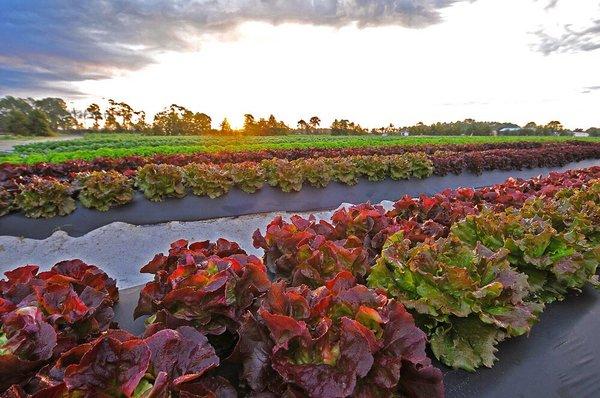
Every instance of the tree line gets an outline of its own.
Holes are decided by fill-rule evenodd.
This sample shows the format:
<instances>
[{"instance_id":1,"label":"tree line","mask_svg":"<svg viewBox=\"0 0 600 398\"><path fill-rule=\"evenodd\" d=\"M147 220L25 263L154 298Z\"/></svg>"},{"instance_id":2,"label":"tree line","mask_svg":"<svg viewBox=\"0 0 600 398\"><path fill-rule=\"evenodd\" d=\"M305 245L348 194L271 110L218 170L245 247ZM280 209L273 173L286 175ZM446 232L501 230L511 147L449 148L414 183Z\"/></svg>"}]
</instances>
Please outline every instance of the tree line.
<instances>
[{"instance_id":1,"label":"tree line","mask_svg":"<svg viewBox=\"0 0 600 398\"><path fill-rule=\"evenodd\" d=\"M272 115L267 118L256 118L251 114L245 114L243 126L240 130L234 130L226 118L219 123L217 128L213 128L213 119L205 113L193 111L183 106L173 104L154 115L150 123L144 111L135 109L127 103L109 99L105 109L95 103L90 104L84 111L74 109L68 110L66 102L62 98L51 97L38 99L7 96L0 99L0 133L16 135L52 135L58 132L91 131L122 133L131 132L159 135L207 135L211 134L264 136L298 134L365 135L369 134L384 135L425 135L429 136L454 135L563 135L574 134L558 121L551 121L543 125L530 122L522 127L510 122L489 122L470 119L453 122L439 122L427 125L421 122L410 126L396 127L393 123L383 127L368 129L348 119L335 119L328 128L321 125L321 119L315 115L308 118L299 120L294 129ZM592 136L600 136L600 128L592 127L585 131ZM584 130L576 128L575 132Z\"/></svg>"},{"instance_id":2,"label":"tree line","mask_svg":"<svg viewBox=\"0 0 600 398\"><path fill-rule=\"evenodd\" d=\"M77 118L67 108L65 101L60 98L50 97L37 100L32 98L19 98L7 96L0 99L0 131L15 135L26 135L49 136L53 135L58 131L76 129L79 125Z\"/></svg>"}]
</instances>

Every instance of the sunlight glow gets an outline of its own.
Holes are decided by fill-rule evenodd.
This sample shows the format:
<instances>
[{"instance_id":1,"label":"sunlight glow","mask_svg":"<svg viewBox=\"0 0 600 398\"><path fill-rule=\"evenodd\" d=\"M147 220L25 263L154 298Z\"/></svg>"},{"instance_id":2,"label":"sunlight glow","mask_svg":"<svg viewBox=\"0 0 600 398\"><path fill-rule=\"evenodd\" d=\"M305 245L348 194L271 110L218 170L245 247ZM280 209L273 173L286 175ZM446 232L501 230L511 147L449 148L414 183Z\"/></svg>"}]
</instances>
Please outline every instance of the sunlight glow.
<instances>
[{"instance_id":1,"label":"sunlight glow","mask_svg":"<svg viewBox=\"0 0 600 398\"><path fill-rule=\"evenodd\" d=\"M586 127L600 123L600 89L584 93L584 88L599 85L600 51L544 55L532 48L535 39L531 33L541 26L552 28L560 20L587 21L594 10L565 3L547 11L539 2L481 0L473 3L461 3L445 10L443 23L420 29L411 29L394 26L360 29L355 26L336 28L291 24L245 23L227 35L204 35L188 39L198 51L163 53L157 57L156 63L136 72L129 72L110 79L80 82L77 88L91 95L75 101L76 106L85 106L93 100L113 98L125 101L152 114L173 102L211 115L215 127L226 115L234 128L240 127L245 112L266 118L271 112L292 126L301 118L319 115L326 126L335 118L346 117L370 128L391 123L402 125L424 122L460 120L470 117L480 120L512 121L524 124L531 120L541 123L557 118L569 127Z\"/></svg>"}]
</instances>

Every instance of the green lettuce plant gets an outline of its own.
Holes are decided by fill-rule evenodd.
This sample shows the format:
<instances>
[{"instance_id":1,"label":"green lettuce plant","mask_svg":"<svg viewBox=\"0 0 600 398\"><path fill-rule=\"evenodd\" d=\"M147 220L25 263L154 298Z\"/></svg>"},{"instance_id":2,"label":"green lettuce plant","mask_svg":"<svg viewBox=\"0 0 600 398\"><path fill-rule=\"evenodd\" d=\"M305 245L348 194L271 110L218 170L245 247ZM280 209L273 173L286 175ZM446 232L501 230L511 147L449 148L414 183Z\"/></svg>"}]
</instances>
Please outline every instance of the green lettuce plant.
<instances>
[{"instance_id":1,"label":"green lettuce plant","mask_svg":"<svg viewBox=\"0 0 600 398\"><path fill-rule=\"evenodd\" d=\"M54 179L46 178L42 178L35 176L28 184L19 184L19 193L17 194L16 201L27 217L34 218L50 218L58 215L63 216L72 212L77 208L74 200L71 196L71 187L67 184Z\"/></svg>"},{"instance_id":2,"label":"green lettuce plant","mask_svg":"<svg viewBox=\"0 0 600 398\"><path fill-rule=\"evenodd\" d=\"M233 184L233 181L226 170L217 165L204 163L193 163L184 167L185 180L185 184L190 187L195 195L202 196L207 196L214 199L228 193Z\"/></svg>"},{"instance_id":3,"label":"green lettuce plant","mask_svg":"<svg viewBox=\"0 0 600 398\"><path fill-rule=\"evenodd\" d=\"M423 178L431 176L433 174L434 168L433 164L424 153L419 152L417 153L407 153L399 155L391 155L384 158L387 163L389 168L389 175L392 179L397 180L413 178Z\"/></svg>"},{"instance_id":4,"label":"green lettuce plant","mask_svg":"<svg viewBox=\"0 0 600 398\"><path fill-rule=\"evenodd\" d=\"M358 184L358 178L360 174L356 164L349 158L335 158L332 163L334 180L351 186Z\"/></svg>"},{"instance_id":5,"label":"green lettuce plant","mask_svg":"<svg viewBox=\"0 0 600 398\"><path fill-rule=\"evenodd\" d=\"M333 164L338 158L332 158L334 159L320 157L315 159L308 158L295 160L294 162L299 164L302 170L304 177L309 184L314 187L321 188L325 187L332 181L334 172L333 171Z\"/></svg>"},{"instance_id":6,"label":"green lettuce plant","mask_svg":"<svg viewBox=\"0 0 600 398\"><path fill-rule=\"evenodd\" d=\"M488 210L484 211L478 216L470 216L452 226L452 232L471 246L482 242L494 250L504 249L509 251L509 260L514 267L528 276L532 296L537 300L546 303L564 299L566 293L570 290L580 291L587 282L598 287L598 278L596 271L600 262L600 246L591 232L591 241L584 232L590 227L596 228L585 212L577 212L571 204L570 198L552 200L546 197L548 204L540 206L539 201L529 199L520 211L510 208L500 213L494 213ZM576 194L573 199L580 195Z\"/></svg>"},{"instance_id":7,"label":"green lettuce plant","mask_svg":"<svg viewBox=\"0 0 600 398\"><path fill-rule=\"evenodd\" d=\"M412 153L408 153L400 155L408 161L410 170L410 178L424 178L428 177L432 175L434 171L434 166L432 162L425 153L421 152L416 152Z\"/></svg>"},{"instance_id":8,"label":"green lettuce plant","mask_svg":"<svg viewBox=\"0 0 600 398\"><path fill-rule=\"evenodd\" d=\"M507 336L518 336L529 332L543 306L527 299L530 289L526 275L519 272L510 265L507 250L492 251L480 243L473 248L454 235L429 243L422 243L410 249L410 241L405 240L401 231L387 239L380 258L368 277L369 287L386 289L389 295L414 311L426 330L430 331L431 345L435 355L446 364L472 371L482 365L491 366L495 360L494 353L496 344ZM486 334L484 343L478 343L478 333Z\"/></svg>"},{"instance_id":9,"label":"green lettuce plant","mask_svg":"<svg viewBox=\"0 0 600 398\"><path fill-rule=\"evenodd\" d=\"M184 176L181 167L165 164L148 164L138 169L135 184L144 194L149 200L158 202L163 200L167 197L183 198L186 194L186 190L184 184Z\"/></svg>"},{"instance_id":10,"label":"green lettuce plant","mask_svg":"<svg viewBox=\"0 0 600 398\"><path fill-rule=\"evenodd\" d=\"M96 209L102 211L107 211L111 208L127 204L133 200L134 193L132 180L126 176L116 171L97 171L88 173L82 173L77 176L77 183L80 187L79 198L80 202L86 207Z\"/></svg>"},{"instance_id":11,"label":"green lettuce plant","mask_svg":"<svg viewBox=\"0 0 600 398\"><path fill-rule=\"evenodd\" d=\"M388 175L388 164L385 157L374 155L372 156L356 156L352 158L360 174L364 175L368 180L373 181L380 181L385 179Z\"/></svg>"},{"instance_id":12,"label":"green lettuce plant","mask_svg":"<svg viewBox=\"0 0 600 398\"><path fill-rule=\"evenodd\" d=\"M236 187L247 193L254 193L262 188L264 184L264 174L263 170L259 164L254 162L244 162L240 163L234 163L226 164L222 167L228 174L228 175L232 180Z\"/></svg>"},{"instance_id":13,"label":"green lettuce plant","mask_svg":"<svg viewBox=\"0 0 600 398\"><path fill-rule=\"evenodd\" d=\"M283 159L273 159L264 160L260 163L264 173L265 177L268 184L274 187L277 186L284 192L300 191L304 180L303 170L300 162L293 162Z\"/></svg>"}]
</instances>

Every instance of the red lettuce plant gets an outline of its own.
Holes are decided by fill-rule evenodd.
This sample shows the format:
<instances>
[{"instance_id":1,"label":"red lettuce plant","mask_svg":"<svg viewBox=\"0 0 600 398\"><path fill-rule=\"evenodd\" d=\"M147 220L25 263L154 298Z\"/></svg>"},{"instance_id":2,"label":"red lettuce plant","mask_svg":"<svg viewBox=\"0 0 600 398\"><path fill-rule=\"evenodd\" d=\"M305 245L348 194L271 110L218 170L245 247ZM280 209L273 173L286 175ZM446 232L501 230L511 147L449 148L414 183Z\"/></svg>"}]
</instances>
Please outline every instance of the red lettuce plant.
<instances>
[{"instance_id":1,"label":"red lettuce plant","mask_svg":"<svg viewBox=\"0 0 600 398\"><path fill-rule=\"evenodd\" d=\"M144 339L138 338L124 331L112 330L92 342L80 345L63 354L54 365L42 369L34 378L20 385L13 385L4 396L8 398L78 397L83 396L149 398L153 397L210 398L233 398L238 396L235 390L225 379L213 375L211 371L219 365L219 359L206 337L191 327L182 326L176 330L164 329Z\"/></svg>"},{"instance_id":2,"label":"red lettuce plant","mask_svg":"<svg viewBox=\"0 0 600 398\"><path fill-rule=\"evenodd\" d=\"M168 256L161 254L156 255L153 260L143 267L140 271L156 275L154 281L147 283L142 290L134 316L149 315L150 332L158 328L186 325L192 326L206 334L219 335L228 332L234 336L244 313L256 304L256 299L269 289L270 283L264 266L260 260L254 256L249 256L235 243L220 239L215 243L199 242L189 244L184 240L177 241L172 244Z\"/></svg>"},{"instance_id":3,"label":"red lettuce plant","mask_svg":"<svg viewBox=\"0 0 600 398\"><path fill-rule=\"evenodd\" d=\"M114 281L98 268L84 263L80 260L72 260L59 263L52 267L50 271L39 273L36 265L27 265L5 273L7 280L0 280L0 381L0 389L5 388L4 380L15 382L27 377L28 373L76 345L93 339L111 326L114 313L112 308L118 300L118 292Z\"/></svg>"},{"instance_id":4,"label":"red lettuce plant","mask_svg":"<svg viewBox=\"0 0 600 398\"><path fill-rule=\"evenodd\" d=\"M388 396L425 397L430 398L443 396L442 373L432 365L425 352L426 335L414 325L412 316L397 302L388 300L385 295L356 284L352 275L346 270L320 288L311 291L306 285L287 289L283 282L274 283L256 315L248 313L240 330L240 339L230 359L243 364L242 378L254 393L267 397L363 397Z\"/></svg>"},{"instance_id":5,"label":"red lettuce plant","mask_svg":"<svg viewBox=\"0 0 600 398\"><path fill-rule=\"evenodd\" d=\"M276 217L268 226L265 236L261 235L260 231L256 230L253 236L255 247L265 249L264 261L271 272L294 286L305 284L314 288L320 286L343 270L349 271L359 279L364 279L369 269L368 254L364 248L361 240L353 236L335 241L336 231L332 225L324 221L317 222L315 218L304 219L299 216L293 216L288 224L280 217Z\"/></svg>"}]
</instances>

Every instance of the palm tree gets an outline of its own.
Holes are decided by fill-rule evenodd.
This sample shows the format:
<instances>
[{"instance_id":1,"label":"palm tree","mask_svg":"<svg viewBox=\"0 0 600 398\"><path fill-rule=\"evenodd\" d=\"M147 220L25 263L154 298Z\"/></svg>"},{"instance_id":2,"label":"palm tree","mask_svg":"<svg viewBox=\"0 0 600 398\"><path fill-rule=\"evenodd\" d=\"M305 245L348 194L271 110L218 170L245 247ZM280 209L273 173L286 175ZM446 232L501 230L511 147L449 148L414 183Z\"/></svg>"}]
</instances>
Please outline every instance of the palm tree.
<instances>
[{"instance_id":1,"label":"palm tree","mask_svg":"<svg viewBox=\"0 0 600 398\"><path fill-rule=\"evenodd\" d=\"M321 122L320 118L318 116L314 116L312 117L311 117L309 122L311 127L315 130L318 128Z\"/></svg>"},{"instance_id":2,"label":"palm tree","mask_svg":"<svg viewBox=\"0 0 600 398\"><path fill-rule=\"evenodd\" d=\"M306 131L306 129L307 131L309 126L308 124L305 120L302 119L297 122L298 129Z\"/></svg>"}]
</instances>

